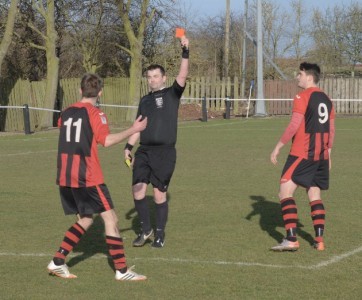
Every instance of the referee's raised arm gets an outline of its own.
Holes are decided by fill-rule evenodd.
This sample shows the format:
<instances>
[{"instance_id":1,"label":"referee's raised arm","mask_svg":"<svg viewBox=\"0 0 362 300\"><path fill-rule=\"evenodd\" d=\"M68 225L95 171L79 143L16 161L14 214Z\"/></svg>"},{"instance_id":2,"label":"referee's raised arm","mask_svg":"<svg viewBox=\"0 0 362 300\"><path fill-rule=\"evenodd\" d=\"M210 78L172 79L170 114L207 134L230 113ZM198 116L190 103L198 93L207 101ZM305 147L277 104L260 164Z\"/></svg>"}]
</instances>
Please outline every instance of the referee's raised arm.
<instances>
[{"instance_id":1,"label":"referee's raised arm","mask_svg":"<svg viewBox=\"0 0 362 300\"><path fill-rule=\"evenodd\" d=\"M182 87L184 87L185 86L188 73L189 65L189 42L188 38L185 37L187 36L184 36L180 38L180 41L182 49L182 59L181 61L179 73L176 78L177 83Z\"/></svg>"}]
</instances>

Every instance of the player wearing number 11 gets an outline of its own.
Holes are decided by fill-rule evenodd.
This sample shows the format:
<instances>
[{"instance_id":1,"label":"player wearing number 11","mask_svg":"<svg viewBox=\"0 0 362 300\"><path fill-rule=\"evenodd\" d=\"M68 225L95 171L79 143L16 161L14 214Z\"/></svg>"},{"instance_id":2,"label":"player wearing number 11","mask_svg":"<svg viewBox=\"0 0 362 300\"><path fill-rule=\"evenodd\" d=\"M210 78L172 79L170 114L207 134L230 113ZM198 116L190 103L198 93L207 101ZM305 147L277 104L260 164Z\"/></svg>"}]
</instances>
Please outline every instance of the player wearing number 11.
<instances>
[{"instance_id":1,"label":"player wearing number 11","mask_svg":"<svg viewBox=\"0 0 362 300\"><path fill-rule=\"evenodd\" d=\"M321 190L327 190L329 186L329 171L331 167L331 150L333 145L335 129L334 121L335 114L332 102L324 92L319 89L317 85L320 77L320 69L318 65L304 62L300 64L299 71L297 76L298 86L305 90L296 95L293 101L293 109L291 121L273 150L270 157L271 161L275 166L281 148L293 138L291 149L283 170L280 183L279 197L286 234L286 238L278 245L270 249L276 251L296 251L299 247L296 234L298 216L296 203L293 195L298 186L305 188L308 195L311 211L311 215L315 233L314 248L320 251L324 250L324 242L323 237L325 221L325 210L321 195Z\"/></svg>"},{"instance_id":2,"label":"player wearing number 11","mask_svg":"<svg viewBox=\"0 0 362 300\"><path fill-rule=\"evenodd\" d=\"M67 256L78 243L87 230L93 224L93 214L99 214L104 222L105 228L105 239L114 267L116 280L146 280L145 276L136 273L127 267L123 243L118 227L118 221L110 194L105 183L98 155L97 144L108 147L119 143L130 136L145 129L147 124L147 118L141 119L141 115L130 128L118 133L110 133L106 115L96 106L98 100L102 93L102 81L96 74L87 74L82 77L80 90L81 100L65 109L59 118L58 125L60 129L58 147L57 177L56 182L59 186L61 201L65 215L77 215L78 219L66 232L58 250L47 267L48 273L64 278L76 278L76 276L70 273L65 261Z\"/></svg>"}]
</instances>

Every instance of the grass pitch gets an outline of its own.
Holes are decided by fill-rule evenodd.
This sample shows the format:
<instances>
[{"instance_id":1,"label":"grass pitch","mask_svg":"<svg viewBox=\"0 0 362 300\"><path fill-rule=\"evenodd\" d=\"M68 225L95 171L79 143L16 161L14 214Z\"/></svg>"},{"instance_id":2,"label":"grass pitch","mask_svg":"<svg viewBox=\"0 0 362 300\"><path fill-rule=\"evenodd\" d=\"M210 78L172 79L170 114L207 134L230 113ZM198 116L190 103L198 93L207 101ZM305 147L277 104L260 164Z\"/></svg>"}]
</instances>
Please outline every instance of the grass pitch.
<instances>
[{"instance_id":1,"label":"grass pitch","mask_svg":"<svg viewBox=\"0 0 362 300\"><path fill-rule=\"evenodd\" d=\"M269 162L269 155L288 122L289 118L238 119L180 123L178 137L178 161L169 191L170 211L166 234L166 243L164 249L153 249L148 245L135 249L131 245L138 222L133 206L131 191L131 174L123 162L123 145L99 149L106 182L116 206L129 266L136 264L136 271L149 277L146 282L117 282L108 261L101 220L97 217L94 224L67 261L77 279L65 280L49 276L46 271L46 266L59 246L65 232L76 219L63 215L55 180L56 168L57 130L25 136L21 134L0 136L1 235L0 242L0 299L292 299L359 299L361 294L362 259L361 220L362 203L360 198L362 129L362 118L338 118L336 122L336 138L332 156L332 167L329 190L322 193L327 213L325 239L327 251L317 252L312 249L313 230L307 197L304 190L299 189L296 194L299 216L299 239L301 247L296 253L273 253L268 250L282 239L284 232L277 195L280 173L289 150L289 144L284 148L276 167ZM148 195L151 201L151 188Z\"/></svg>"}]
</instances>

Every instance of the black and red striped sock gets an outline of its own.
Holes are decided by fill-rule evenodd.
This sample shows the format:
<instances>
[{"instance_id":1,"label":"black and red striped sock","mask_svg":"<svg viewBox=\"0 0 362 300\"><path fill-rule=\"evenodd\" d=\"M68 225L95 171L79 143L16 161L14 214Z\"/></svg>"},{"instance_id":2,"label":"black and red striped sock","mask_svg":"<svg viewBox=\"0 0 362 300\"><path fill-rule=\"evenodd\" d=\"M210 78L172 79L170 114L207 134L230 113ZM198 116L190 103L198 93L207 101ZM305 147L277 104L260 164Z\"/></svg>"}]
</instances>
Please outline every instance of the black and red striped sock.
<instances>
[{"instance_id":1,"label":"black and red striped sock","mask_svg":"<svg viewBox=\"0 0 362 300\"><path fill-rule=\"evenodd\" d=\"M325 225L325 209L322 200L315 200L311 202L310 203L311 211L311 215L315 232L315 241L318 242L323 242L323 236Z\"/></svg>"},{"instance_id":2,"label":"black and red striped sock","mask_svg":"<svg viewBox=\"0 0 362 300\"><path fill-rule=\"evenodd\" d=\"M61 265L65 263L65 259L66 257L73 249L78 243L85 232L86 231L80 224L76 223L71 227L70 227L66 233L58 251L56 253L53 259L54 263L57 265Z\"/></svg>"},{"instance_id":3,"label":"black and red striped sock","mask_svg":"<svg viewBox=\"0 0 362 300\"><path fill-rule=\"evenodd\" d=\"M298 216L297 213L297 207L295 201L292 197L288 198L285 198L280 201L281 205L283 221L284 221L284 226L287 234L286 239L290 241L295 242L297 241L296 232Z\"/></svg>"},{"instance_id":4,"label":"black and red striped sock","mask_svg":"<svg viewBox=\"0 0 362 300\"><path fill-rule=\"evenodd\" d=\"M121 273L125 273L127 270L126 260L125 256L123 243L123 239L120 237L108 236L107 234L106 238L106 242L109 250L109 253L113 261L115 270L119 270Z\"/></svg>"}]
</instances>

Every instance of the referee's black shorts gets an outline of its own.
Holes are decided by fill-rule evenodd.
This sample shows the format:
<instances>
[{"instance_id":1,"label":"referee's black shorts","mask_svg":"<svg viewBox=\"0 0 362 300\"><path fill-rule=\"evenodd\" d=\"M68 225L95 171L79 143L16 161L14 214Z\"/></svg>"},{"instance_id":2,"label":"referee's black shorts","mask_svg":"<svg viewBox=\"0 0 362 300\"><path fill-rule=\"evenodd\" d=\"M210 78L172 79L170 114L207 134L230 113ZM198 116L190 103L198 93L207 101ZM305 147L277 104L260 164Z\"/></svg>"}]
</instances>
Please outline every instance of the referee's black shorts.
<instances>
[{"instance_id":1,"label":"referee's black shorts","mask_svg":"<svg viewBox=\"0 0 362 300\"><path fill-rule=\"evenodd\" d=\"M156 188L162 192L167 192L171 178L175 169L176 161L176 150L174 146L147 146L141 145L135 153L135 162L133 168L133 175L132 184L143 183L149 184L150 183Z\"/></svg>"},{"instance_id":2,"label":"referee's black shorts","mask_svg":"<svg viewBox=\"0 0 362 300\"><path fill-rule=\"evenodd\" d=\"M76 188L59 186L59 189L61 201L65 215L77 214L84 215L98 214L109 210L114 208L114 206L108 189L105 184L96 185L96 186Z\"/></svg>"},{"instance_id":3,"label":"referee's black shorts","mask_svg":"<svg viewBox=\"0 0 362 300\"><path fill-rule=\"evenodd\" d=\"M307 160L301 157L297 157L292 155L289 155L283 169L281 178L280 183L284 183L291 180L298 185L307 188L314 187L318 187L322 190L327 190L329 187L329 160L318 160L320 161Z\"/></svg>"}]
</instances>

